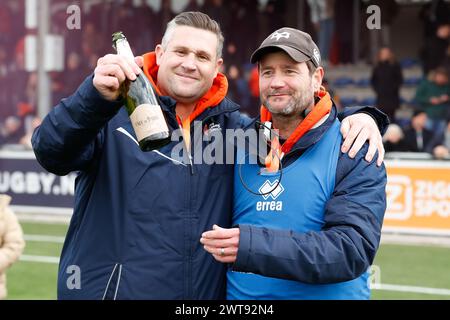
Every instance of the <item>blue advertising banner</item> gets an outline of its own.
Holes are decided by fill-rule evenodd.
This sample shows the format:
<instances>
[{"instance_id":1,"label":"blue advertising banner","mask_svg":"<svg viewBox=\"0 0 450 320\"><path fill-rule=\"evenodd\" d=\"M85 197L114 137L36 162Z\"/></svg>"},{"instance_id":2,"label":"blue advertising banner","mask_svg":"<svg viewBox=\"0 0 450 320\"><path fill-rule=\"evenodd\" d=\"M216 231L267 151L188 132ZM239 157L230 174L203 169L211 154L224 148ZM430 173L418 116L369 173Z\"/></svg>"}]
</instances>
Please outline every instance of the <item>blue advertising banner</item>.
<instances>
[{"instance_id":1,"label":"blue advertising banner","mask_svg":"<svg viewBox=\"0 0 450 320\"><path fill-rule=\"evenodd\" d=\"M32 151L0 151L0 193L9 194L12 198L12 205L15 211L30 212L61 213L72 213L74 197L74 186L76 173L72 173L66 176L57 176L48 172L39 165Z\"/></svg>"}]
</instances>

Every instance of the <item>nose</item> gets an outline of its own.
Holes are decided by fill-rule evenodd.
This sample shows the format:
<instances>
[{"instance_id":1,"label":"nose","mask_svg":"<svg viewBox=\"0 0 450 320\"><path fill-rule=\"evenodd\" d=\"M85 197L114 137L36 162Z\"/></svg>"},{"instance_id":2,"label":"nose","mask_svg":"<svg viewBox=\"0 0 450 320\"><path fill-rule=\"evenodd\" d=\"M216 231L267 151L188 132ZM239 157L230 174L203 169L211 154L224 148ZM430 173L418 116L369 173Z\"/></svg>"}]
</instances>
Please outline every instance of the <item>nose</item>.
<instances>
[{"instance_id":1,"label":"nose","mask_svg":"<svg viewBox=\"0 0 450 320\"><path fill-rule=\"evenodd\" d=\"M187 71L194 71L196 70L195 57L193 53L186 55L181 65L184 70Z\"/></svg>"},{"instance_id":2,"label":"nose","mask_svg":"<svg viewBox=\"0 0 450 320\"><path fill-rule=\"evenodd\" d=\"M283 77L281 75L277 74L275 74L272 79L270 83L270 87L274 89L276 89L281 88L285 86L285 82Z\"/></svg>"}]
</instances>

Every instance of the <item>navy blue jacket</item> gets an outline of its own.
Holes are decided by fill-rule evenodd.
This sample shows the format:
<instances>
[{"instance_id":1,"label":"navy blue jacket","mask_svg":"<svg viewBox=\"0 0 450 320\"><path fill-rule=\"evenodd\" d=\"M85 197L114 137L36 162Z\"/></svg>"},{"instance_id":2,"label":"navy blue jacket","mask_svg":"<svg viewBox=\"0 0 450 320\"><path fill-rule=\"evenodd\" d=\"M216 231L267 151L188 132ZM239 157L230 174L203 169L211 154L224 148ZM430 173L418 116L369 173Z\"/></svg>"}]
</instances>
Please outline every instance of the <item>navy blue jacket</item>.
<instances>
[{"instance_id":1,"label":"navy blue jacket","mask_svg":"<svg viewBox=\"0 0 450 320\"><path fill-rule=\"evenodd\" d=\"M213 224L230 226L233 183L233 165L193 165L193 172L189 166L169 160L175 141L155 152L143 152L126 132L135 137L128 115L120 102L106 102L93 86L91 77L85 81L74 95L64 100L50 112L41 125L34 133L32 141L36 156L41 165L49 171L59 175L64 175L72 171L80 171L76 180L74 212L62 252L58 280L58 299L223 299L225 295L225 266L217 262L203 248L199 241L201 233L212 228ZM219 105L203 112L197 120L207 122L212 119L221 129L241 127L238 106L225 98ZM170 129L178 129L178 124L174 115L175 101L167 97L161 97ZM81 289L70 289L67 283L73 281L73 265L81 270Z\"/></svg>"},{"instance_id":2,"label":"navy blue jacket","mask_svg":"<svg viewBox=\"0 0 450 320\"><path fill-rule=\"evenodd\" d=\"M225 283L226 266L215 261L211 255L205 251L199 241L202 232L210 230L215 223L228 228L231 224L233 185L233 165L181 164L171 158L171 151L177 142L173 142L157 151L151 152L142 152L133 140L135 136L128 115L119 102L108 102L100 96L89 77L74 94L57 105L34 132L32 140L34 151L40 164L51 172L62 176L74 170L79 172L76 182L74 211L61 256L58 279L58 299L225 299ZM244 120L240 117L237 105L225 98L216 106L205 111L196 119L211 127L222 130L242 127ZM175 116L175 100L161 96L162 107L166 112L169 128L173 130L179 128ZM79 270L81 283L77 286L74 270ZM192 143L203 137L191 133ZM208 142L202 141L203 150Z\"/></svg>"},{"instance_id":3,"label":"navy blue jacket","mask_svg":"<svg viewBox=\"0 0 450 320\"><path fill-rule=\"evenodd\" d=\"M350 159L347 154L340 153L337 164L334 191L326 206L322 230L303 233L297 233L290 230L279 230L240 224L240 240L237 260L233 266L233 270L254 273L266 276L299 281L305 283L319 284L340 282L354 279L361 275L372 263L379 245L382 224L386 206L386 171L383 165L377 168L376 157L369 163L364 158L368 150L367 142L354 159ZM287 168L307 150L321 139L336 119L336 110L334 107L327 120L320 126L307 132L282 159L283 168ZM290 257L290 259L280 259L280 257ZM253 128L252 123L249 128Z\"/></svg>"}]
</instances>

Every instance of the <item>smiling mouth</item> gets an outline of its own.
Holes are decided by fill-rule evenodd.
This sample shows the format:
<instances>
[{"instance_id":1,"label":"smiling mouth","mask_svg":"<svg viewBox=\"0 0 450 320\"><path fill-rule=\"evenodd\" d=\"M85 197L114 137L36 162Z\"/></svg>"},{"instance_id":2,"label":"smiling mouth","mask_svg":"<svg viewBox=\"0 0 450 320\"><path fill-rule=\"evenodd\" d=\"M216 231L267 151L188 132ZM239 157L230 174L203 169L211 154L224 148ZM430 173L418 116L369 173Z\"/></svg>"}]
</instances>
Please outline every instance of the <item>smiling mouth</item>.
<instances>
[{"instance_id":1,"label":"smiling mouth","mask_svg":"<svg viewBox=\"0 0 450 320\"><path fill-rule=\"evenodd\" d=\"M188 79L193 80L198 80L197 78L187 75L180 74L176 74L177 76Z\"/></svg>"},{"instance_id":2,"label":"smiling mouth","mask_svg":"<svg viewBox=\"0 0 450 320\"><path fill-rule=\"evenodd\" d=\"M290 95L286 93L284 94L275 94L269 95L269 98L275 98L288 96Z\"/></svg>"}]
</instances>

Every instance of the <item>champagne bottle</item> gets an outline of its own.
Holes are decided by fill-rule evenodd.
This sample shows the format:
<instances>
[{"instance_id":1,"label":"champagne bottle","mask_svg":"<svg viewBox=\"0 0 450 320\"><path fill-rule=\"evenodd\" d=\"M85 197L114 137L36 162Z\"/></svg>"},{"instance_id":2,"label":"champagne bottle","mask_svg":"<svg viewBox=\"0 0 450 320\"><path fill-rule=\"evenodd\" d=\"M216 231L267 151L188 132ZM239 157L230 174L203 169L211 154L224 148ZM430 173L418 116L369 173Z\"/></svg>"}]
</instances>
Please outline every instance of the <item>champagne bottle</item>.
<instances>
[{"instance_id":1,"label":"champagne bottle","mask_svg":"<svg viewBox=\"0 0 450 320\"><path fill-rule=\"evenodd\" d=\"M143 72L136 76L138 77L133 82L128 79L122 83L120 90L125 102L125 106L131 120L132 125L136 134L139 145L142 151L149 151L160 148L171 141L168 126L157 97L151 84ZM117 32L113 34L113 46L119 54L134 62L134 56L127 40L122 32Z\"/></svg>"}]
</instances>

